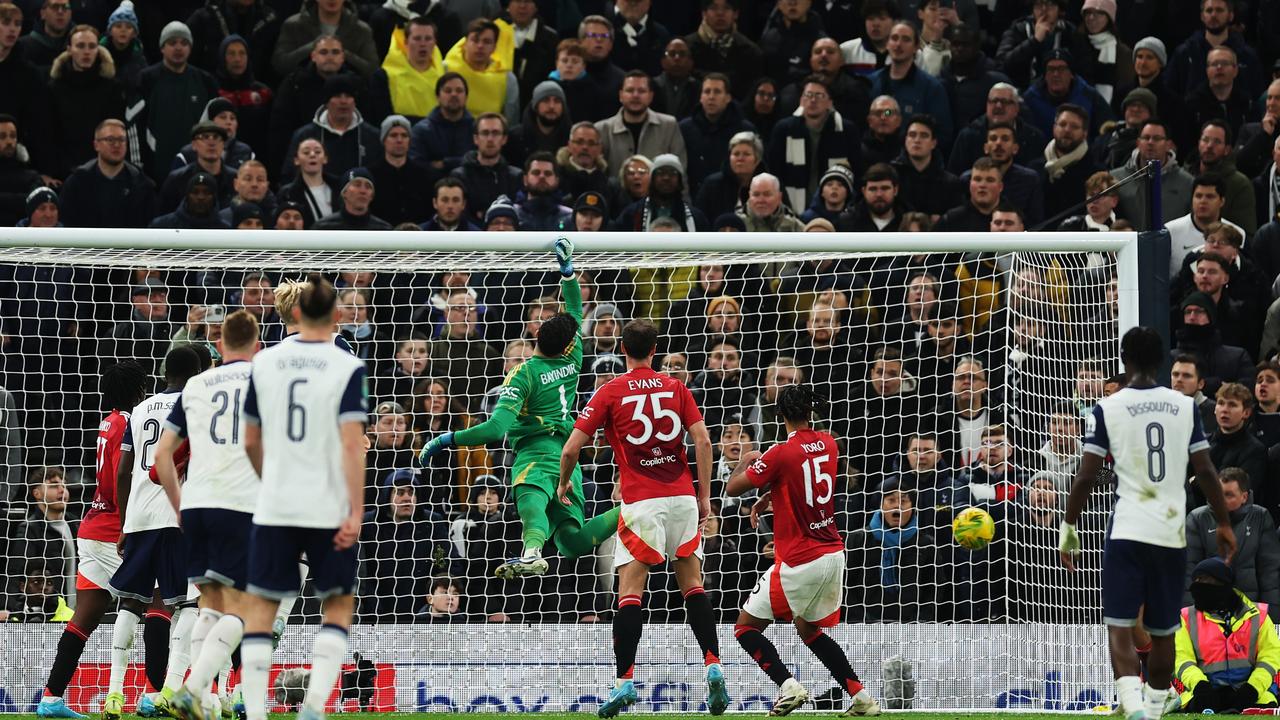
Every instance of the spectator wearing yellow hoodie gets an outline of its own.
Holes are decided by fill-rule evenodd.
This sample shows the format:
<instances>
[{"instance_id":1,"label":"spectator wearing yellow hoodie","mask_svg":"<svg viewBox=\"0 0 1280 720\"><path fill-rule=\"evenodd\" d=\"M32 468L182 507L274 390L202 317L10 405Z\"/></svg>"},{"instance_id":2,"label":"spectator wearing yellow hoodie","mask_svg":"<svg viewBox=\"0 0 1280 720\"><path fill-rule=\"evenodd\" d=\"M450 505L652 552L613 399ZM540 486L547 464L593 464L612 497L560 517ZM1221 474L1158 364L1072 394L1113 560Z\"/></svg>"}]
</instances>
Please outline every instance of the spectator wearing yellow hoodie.
<instances>
[{"instance_id":1,"label":"spectator wearing yellow hoodie","mask_svg":"<svg viewBox=\"0 0 1280 720\"><path fill-rule=\"evenodd\" d=\"M511 71L514 48L513 36L509 23L479 18L468 24L466 36L447 53L444 64L447 71L456 72L465 78L469 91L466 104L467 109L474 117L489 112L503 114L509 125L519 124L520 117L518 80Z\"/></svg>"}]
</instances>

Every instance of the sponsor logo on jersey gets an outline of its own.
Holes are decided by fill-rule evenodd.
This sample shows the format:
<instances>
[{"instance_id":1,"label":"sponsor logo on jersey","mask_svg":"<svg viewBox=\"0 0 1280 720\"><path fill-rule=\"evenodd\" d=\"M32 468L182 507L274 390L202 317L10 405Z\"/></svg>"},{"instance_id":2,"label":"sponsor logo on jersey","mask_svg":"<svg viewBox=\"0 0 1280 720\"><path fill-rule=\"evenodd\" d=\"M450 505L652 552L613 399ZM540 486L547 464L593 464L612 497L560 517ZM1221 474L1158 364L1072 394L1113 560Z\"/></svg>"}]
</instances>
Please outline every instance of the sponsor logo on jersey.
<instances>
[{"instance_id":1,"label":"sponsor logo on jersey","mask_svg":"<svg viewBox=\"0 0 1280 720\"><path fill-rule=\"evenodd\" d=\"M593 413L594 409L591 405L587 405L582 411L580 417L585 420L590 418Z\"/></svg>"},{"instance_id":2,"label":"sponsor logo on jersey","mask_svg":"<svg viewBox=\"0 0 1280 720\"><path fill-rule=\"evenodd\" d=\"M751 466L751 470L756 473L764 473L767 469L767 463L764 462L763 459L756 459Z\"/></svg>"},{"instance_id":3,"label":"sponsor logo on jersey","mask_svg":"<svg viewBox=\"0 0 1280 720\"><path fill-rule=\"evenodd\" d=\"M824 528L832 524L834 520L834 517L829 517L820 521L810 523L809 528L816 531Z\"/></svg>"},{"instance_id":4,"label":"sponsor logo on jersey","mask_svg":"<svg viewBox=\"0 0 1280 720\"><path fill-rule=\"evenodd\" d=\"M501 385L498 390L498 395L500 399L518 399L520 395L520 391L517 387L509 385Z\"/></svg>"},{"instance_id":5,"label":"sponsor logo on jersey","mask_svg":"<svg viewBox=\"0 0 1280 720\"><path fill-rule=\"evenodd\" d=\"M577 374L577 368L571 364L566 366L541 373L539 376L540 381L545 385L573 376Z\"/></svg>"},{"instance_id":6,"label":"sponsor logo on jersey","mask_svg":"<svg viewBox=\"0 0 1280 720\"><path fill-rule=\"evenodd\" d=\"M653 467L670 463L674 463L678 461L675 455L666 455L649 459L643 459L639 461L639 465L643 467ZM659 449L655 448L655 453L661 453Z\"/></svg>"}]
</instances>

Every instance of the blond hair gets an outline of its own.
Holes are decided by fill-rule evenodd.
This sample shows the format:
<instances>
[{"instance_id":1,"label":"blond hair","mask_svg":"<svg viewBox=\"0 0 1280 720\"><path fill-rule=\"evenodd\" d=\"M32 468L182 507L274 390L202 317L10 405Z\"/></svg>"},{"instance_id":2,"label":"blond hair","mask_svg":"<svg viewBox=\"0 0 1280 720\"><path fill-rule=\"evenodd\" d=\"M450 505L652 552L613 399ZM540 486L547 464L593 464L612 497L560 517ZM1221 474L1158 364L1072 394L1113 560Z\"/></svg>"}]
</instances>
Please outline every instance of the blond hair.
<instances>
[{"instance_id":1,"label":"blond hair","mask_svg":"<svg viewBox=\"0 0 1280 720\"><path fill-rule=\"evenodd\" d=\"M293 324L292 317L292 310L296 307L301 294L310 284L304 280L291 280L285 279L275 290L275 308L278 315L286 325Z\"/></svg>"}]
</instances>

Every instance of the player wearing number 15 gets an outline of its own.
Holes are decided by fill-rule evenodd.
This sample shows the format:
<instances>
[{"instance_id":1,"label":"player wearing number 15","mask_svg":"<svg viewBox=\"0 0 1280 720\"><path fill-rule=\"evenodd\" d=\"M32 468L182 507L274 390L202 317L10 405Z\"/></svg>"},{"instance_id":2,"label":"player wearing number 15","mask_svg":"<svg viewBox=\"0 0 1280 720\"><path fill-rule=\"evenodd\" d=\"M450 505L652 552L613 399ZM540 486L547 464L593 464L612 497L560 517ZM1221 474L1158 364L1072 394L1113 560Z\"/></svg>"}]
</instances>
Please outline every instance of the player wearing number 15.
<instances>
[{"instance_id":1,"label":"player wearing number 15","mask_svg":"<svg viewBox=\"0 0 1280 720\"><path fill-rule=\"evenodd\" d=\"M1230 519L1193 400L1175 391L1157 385L1154 379L1166 352L1160 336L1152 329L1138 326L1126 332L1120 345L1129 386L1100 401L1087 419L1083 458L1073 482L1060 532L1060 557L1070 570L1082 547L1075 527L1108 454L1112 455L1117 483L1115 510L1104 553L1102 577L1103 610L1120 705L1127 720L1159 720L1169 696L1174 659L1174 634L1179 630L1186 555L1184 469L1190 459L1197 483L1216 517L1218 553L1228 562L1236 547ZM1131 632L1140 617L1152 640L1144 686Z\"/></svg>"},{"instance_id":2,"label":"player wearing number 15","mask_svg":"<svg viewBox=\"0 0 1280 720\"><path fill-rule=\"evenodd\" d=\"M822 631L839 623L845 568L844 543L835 523L834 493L839 463L837 442L830 434L811 429L810 420L825 402L805 386L793 385L780 390L775 404L788 432L787 439L762 455L756 450L743 455L728 482L726 492L733 497L757 488L763 493L750 514L754 526L758 511L772 503L776 544L775 564L767 570L745 603L737 621L734 634L739 643L781 690L769 715L783 717L804 704L810 696L791 674L771 641L763 633L774 620L792 621L804 642L854 700L845 715L871 716L881 714L879 705L864 688L840 645Z\"/></svg>"},{"instance_id":3,"label":"player wearing number 15","mask_svg":"<svg viewBox=\"0 0 1280 720\"><path fill-rule=\"evenodd\" d=\"M501 578L543 575L549 567L541 552L547 540L553 539L564 558L576 558L588 553L617 530L618 509L612 509L585 521L580 469L573 469L573 490L567 503L556 502L555 493L560 474L561 449L572 428L571 408L576 407L576 393L583 356L581 333L583 306L581 290L572 266L573 243L562 237L553 245L561 274L561 288L567 310L544 322L537 333L535 355L509 372L499 390L499 400L491 418L474 427L438 436L425 445L419 457L424 468L434 454L451 447L483 445L508 437L515 452L512 474L516 508L521 521L524 548L520 557L509 559L495 570Z\"/></svg>"},{"instance_id":4,"label":"player wearing number 15","mask_svg":"<svg viewBox=\"0 0 1280 720\"><path fill-rule=\"evenodd\" d=\"M617 684L597 713L602 717L611 717L638 700L633 678L636 653L642 630L642 599L650 566L670 561L685 600L688 620L703 654L708 686L707 706L712 715L721 715L729 703L719 652L713 610L701 583L701 527L710 513L709 487L712 470L711 443L703 418L689 390L681 382L651 369L658 339L657 326L646 320L633 320L623 328L622 345L629 371L600 387L580 415L561 453L558 496L568 503L580 450L602 426L619 464L622 503L615 562L618 569L619 603L613 626L617 672ZM685 429L695 442L698 476L696 494L684 447Z\"/></svg>"},{"instance_id":5,"label":"player wearing number 15","mask_svg":"<svg viewBox=\"0 0 1280 720\"><path fill-rule=\"evenodd\" d=\"M346 654L357 568L357 544L363 512L364 428L367 417L366 370L362 361L332 344L332 335L336 322L336 291L322 275L312 274L293 311L300 326L300 340L277 345L255 356L244 403L244 441L247 454L262 482L251 529L247 592L243 599L242 686L247 720L266 720L266 697L272 650L271 626L280 600L297 592L299 560L304 552L310 564L314 588L322 603L324 622L315 637L311 659L311 679L299 715L302 720L321 718Z\"/></svg>"}]
</instances>

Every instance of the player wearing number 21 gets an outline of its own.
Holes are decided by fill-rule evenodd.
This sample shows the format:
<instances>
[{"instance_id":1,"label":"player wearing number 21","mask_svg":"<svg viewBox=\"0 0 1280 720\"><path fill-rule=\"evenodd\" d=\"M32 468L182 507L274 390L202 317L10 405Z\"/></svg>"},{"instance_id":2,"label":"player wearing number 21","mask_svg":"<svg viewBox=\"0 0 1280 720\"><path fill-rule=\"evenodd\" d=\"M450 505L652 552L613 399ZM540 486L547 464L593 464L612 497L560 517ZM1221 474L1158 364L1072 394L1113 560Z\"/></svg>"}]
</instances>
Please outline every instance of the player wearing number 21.
<instances>
[{"instance_id":1,"label":"player wearing number 21","mask_svg":"<svg viewBox=\"0 0 1280 720\"><path fill-rule=\"evenodd\" d=\"M646 320L633 320L623 328L622 343L628 370L599 388L579 416L561 454L558 498L568 504L580 451L601 427L614 452L620 471L619 487L622 500L615 559L619 578L619 600L613 631L617 670L616 686L598 712L600 717L612 717L638 699L633 680L635 657L642 631L642 598L650 567L670 560L685 601L688 619L703 655L708 686L707 706L712 715L721 715L730 703L720 662L713 610L701 583L701 528L710 512L710 482L713 466L710 436L692 394L681 382L651 369L658 341L657 326ZM695 443L698 478L696 490L685 452L684 438L686 430Z\"/></svg>"},{"instance_id":2,"label":"player wearing number 21","mask_svg":"<svg viewBox=\"0 0 1280 720\"><path fill-rule=\"evenodd\" d=\"M1159 720L1168 701L1174 661L1174 637L1179 627L1186 566L1184 469L1189 459L1198 485L1216 517L1217 552L1228 562L1237 548L1229 516L1193 399L1154 382L1165 353L1164 343L1153 329L1136 326L1125 333L1121 343L1121 356L1129 386L1100 401L1086 421L1083 457L1072 485L1060 533L1060 557L1072 571L1082 546L1075 525L1083 510L1106 457L1112 455L1117 482L1115 509L1104 552L1102 576L1103 618L1107 628L1118 699L1126 720ZM1140 616L1152 640L1144 686L1131 633Z\"/></svg>"},{"instance_id":3,"label":"player wearing number 21","mask_svg":"<svg viewBox=\"0 0 1280 720\"><path fill-rule=\"evenodd\" d=\"M779 695L769 715L784 716L803 705L810 696L784 665L775 646L763 633L774 620L792 621L804 642L854 700L845 715L869 716L881 714L879 705L864 688L840 645L822 631L839 623L845 570L844 543L835 522L834 493L839 463L837 443L831 435L810 428L811 419L826 403L807 387L793 384L779 391L776 406L788 433L786 441L772 447L764 454L754 450L742 456L725 489L733 497L757 488L763 493L750 512L755 527L759 513L772 504L776 542L775 564L765 572L742 608L733 633L742 647L780 688Z\"/></svg>"},{"instance_id":4,"label":"player wearing number 21","mask_svg":"<svg viewBox=\"0 0 1280 720\"><path fill-rule=\"evenodd\" d=\"M293 311L300 328L299 341L278 344L255 357L244 401L245 449L262 482L251 529L247 592L243 600L242 684L247 720L266 720L266 697L272 650L271 626L280 600L298 591L298 561L305 551L325 617L312 646L310 683L299 716L302 720L320 719L346 656L358 559L356 545L363 513L364 429L368 413L365 363L333 344L337 298L333 286L319 274L312 274Z\"/></svg>"}]
</instances>

